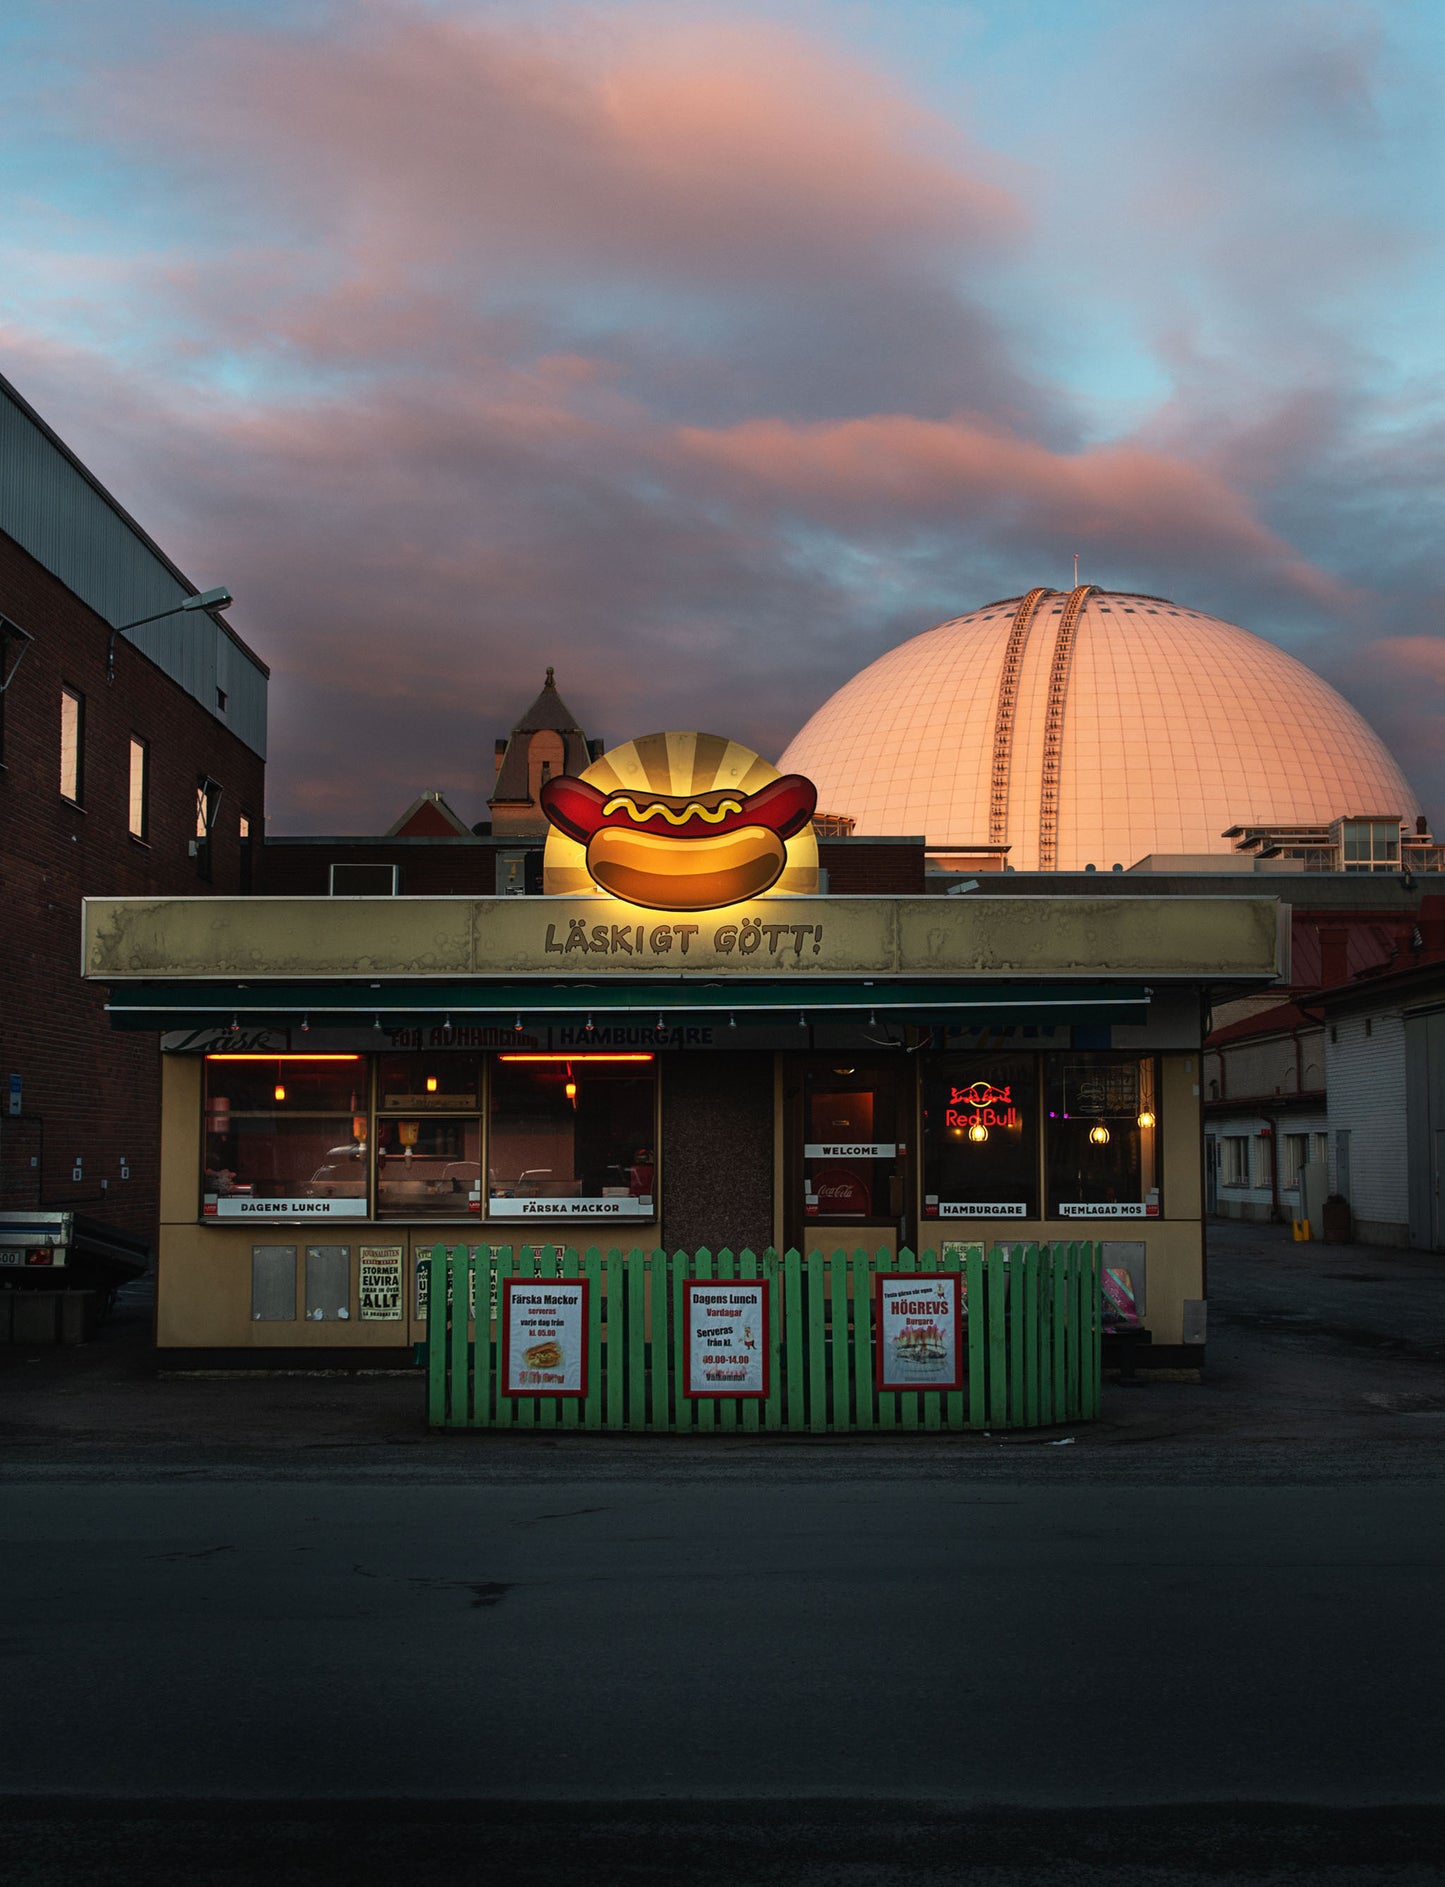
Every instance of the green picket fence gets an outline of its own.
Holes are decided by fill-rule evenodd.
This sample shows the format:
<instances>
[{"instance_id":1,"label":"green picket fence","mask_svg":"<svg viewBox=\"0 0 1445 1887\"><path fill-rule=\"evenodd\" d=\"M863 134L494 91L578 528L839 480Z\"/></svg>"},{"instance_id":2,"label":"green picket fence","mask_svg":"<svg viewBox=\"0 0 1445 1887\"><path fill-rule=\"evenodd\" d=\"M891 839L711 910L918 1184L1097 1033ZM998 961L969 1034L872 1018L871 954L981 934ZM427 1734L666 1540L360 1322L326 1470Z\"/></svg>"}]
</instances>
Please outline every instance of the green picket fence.
<instances>
[{"instance_id":1,"label":"green picket fence","mask_svg":"<svg viewBox=\"0 0 1445 1887\"><path fill-rule=\"evenodd\" d=\"M426 1354L429 1424L441 1428L535 1428L707 1433L783 1430L815 1432L1028 1428L1095 1417L1100 1410L1100 1263L1093 1243L1050 1244L966 1245L941 1256L935 1252L681 1252L436 1246L432 1252ZM964 1278L965 1381L962 1390L879 1391L875 1379L875 1278L879 1272L955 1272ZM587 1278L587 1392L584 1399L499 1394L500 1350L496 1320L503 1279ZM766 1279L769 1291L769 1395L735 1400L686 1396L683 1384L683 1282L690 1280Z\"/></svg>"}]
</instances>

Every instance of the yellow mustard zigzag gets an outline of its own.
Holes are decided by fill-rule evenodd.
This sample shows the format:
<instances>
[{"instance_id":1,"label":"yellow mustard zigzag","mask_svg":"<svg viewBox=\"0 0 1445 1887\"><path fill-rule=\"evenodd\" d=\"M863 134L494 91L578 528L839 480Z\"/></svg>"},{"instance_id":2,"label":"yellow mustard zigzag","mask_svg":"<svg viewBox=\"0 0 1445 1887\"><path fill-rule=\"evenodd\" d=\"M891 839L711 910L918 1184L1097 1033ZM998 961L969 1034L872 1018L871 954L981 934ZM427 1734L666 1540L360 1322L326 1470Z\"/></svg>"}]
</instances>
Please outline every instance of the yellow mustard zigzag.
<instances>
[{"instance_id":1,"label":"yellow mustard zigzag","mask_svg":"<svg viewBox=\"0 0 1445 1887\"><path fill-rule=\"evenodd\" d=\"M657 801L643 808L631 794L615 794L604 803L603 817L625 807L636 822L643 823L657 815L674 826L679 826L694 818L699 818L708 824L718 824L729 814L743 811L741 799L725 798L713 809L694 804L686 806L680 812Z\"/></svg>"}]
</instances>

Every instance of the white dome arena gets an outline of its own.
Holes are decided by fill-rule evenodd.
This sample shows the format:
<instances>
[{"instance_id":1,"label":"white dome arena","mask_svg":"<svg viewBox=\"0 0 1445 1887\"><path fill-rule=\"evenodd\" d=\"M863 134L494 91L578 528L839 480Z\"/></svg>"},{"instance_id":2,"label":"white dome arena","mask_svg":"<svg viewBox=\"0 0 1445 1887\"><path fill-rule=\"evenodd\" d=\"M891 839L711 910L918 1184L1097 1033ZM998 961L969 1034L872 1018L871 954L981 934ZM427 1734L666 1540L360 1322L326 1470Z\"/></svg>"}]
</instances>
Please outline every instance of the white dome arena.
<instances>
[{"instance_id":1,"label":"white dome arena","mask_svg":"<svg viewBox=\"0 0 1445 1887\"><path fill-rule=\"evenodd\" d=\"M846 683L810 718L779 759L780 770L804 773L818 785L820 812L850 817L858 835L923 835L935 850L1008 845L1005 862L1018 870L1128 867L1148 854L1228 854L1230 826L1324 825L1343 815L1394 814L1413 823L1419 802L1368 723L1325 682L1284 651L1235 625L1160 598L1081 587L1068 594L1038 589L948 621L890 651Z\"/></svg>"}]
</instances>

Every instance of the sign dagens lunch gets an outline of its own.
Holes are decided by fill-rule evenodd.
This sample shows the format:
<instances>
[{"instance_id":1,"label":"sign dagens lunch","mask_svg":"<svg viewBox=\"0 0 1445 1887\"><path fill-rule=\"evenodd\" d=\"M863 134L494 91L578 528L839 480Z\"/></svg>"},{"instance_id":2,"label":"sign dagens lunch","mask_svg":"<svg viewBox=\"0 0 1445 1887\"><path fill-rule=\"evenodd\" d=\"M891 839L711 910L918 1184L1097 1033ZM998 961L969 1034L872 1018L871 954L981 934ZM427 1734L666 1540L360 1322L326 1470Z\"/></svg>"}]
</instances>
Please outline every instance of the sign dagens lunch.
<instances>
[{"instance_id":1,"label":"sign dagens lunch","mask_svg":"<svg viewBox=\"0 0 1445 1887\"><path fill-rule=\"evenodd\" d=\"M684 1283L684 1393L690 1397L765 1397L769 1394L768 1285L764 1280L694 1280Z\"/></svg>"}]
</instances>

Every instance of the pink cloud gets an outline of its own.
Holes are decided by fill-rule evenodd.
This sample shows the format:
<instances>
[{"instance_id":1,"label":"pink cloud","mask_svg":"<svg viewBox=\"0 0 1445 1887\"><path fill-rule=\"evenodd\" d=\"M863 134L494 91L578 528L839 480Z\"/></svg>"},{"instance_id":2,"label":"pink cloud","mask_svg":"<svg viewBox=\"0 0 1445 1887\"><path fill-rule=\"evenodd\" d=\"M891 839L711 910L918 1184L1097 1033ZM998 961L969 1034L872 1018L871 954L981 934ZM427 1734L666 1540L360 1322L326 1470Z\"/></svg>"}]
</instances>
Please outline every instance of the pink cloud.
<instances>
[{"instance_id":1,"label":"pink cloud","mask_svg":"<svg viewBox=\"0 0 1445 1887\"><path fill-rule=\"evenodd\" d=\"M1310 565L1260 522L1249 502L1222 478L1180 457L1124 443L1067 454L961 415L943 423L890 413L826 424L797 425L762 418L722 429L682 428L677 436L683 453L724 470L755 490L856 525L904 516L919 520L966 519L970 530L1013 539L1104 546L1114 553L1143 553L1151 564L1187 548L1190 560L1229 555L1272 570L1285 584L1325 605L1339 605L1347 593L1330 575Z\"/></svg>"},{"instance_id":2,"label":"pink cloud","mask_svg":"<svg viewBox=\"0 0 1445 1887\"><path fill-rule=\"evenodd\" d=\"M763 21L701 22L662 12L604 31L584 14L553 31L429 13L388 0L350 11L325 38L287 38L243 29L192 35L161 61L105 74L106 112L130 142L153 149L160 125L168 143L189 124L198 138L193 164L224 169L241 157L249 187L300 220L378 294L408 293L416 266L446 269L469 251L481 279L539 265L630 274L640 269L675 280L767 280L835 270L866 252L890 254L937 244L990 251L1022 230L1024 210L986 158L957 131L833 48ZM336 282L340 311L357 306L355 284Z\"/></svg>"}]
</instances>

